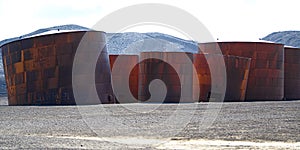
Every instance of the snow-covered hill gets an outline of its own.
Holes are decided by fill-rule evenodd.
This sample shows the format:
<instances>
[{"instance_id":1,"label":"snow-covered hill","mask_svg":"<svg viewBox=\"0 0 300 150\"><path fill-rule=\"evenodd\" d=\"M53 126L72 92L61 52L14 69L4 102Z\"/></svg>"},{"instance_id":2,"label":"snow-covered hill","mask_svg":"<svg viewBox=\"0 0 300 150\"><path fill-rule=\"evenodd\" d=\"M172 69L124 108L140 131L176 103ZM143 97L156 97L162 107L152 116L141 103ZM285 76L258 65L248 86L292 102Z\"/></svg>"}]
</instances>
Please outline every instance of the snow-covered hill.
<instances>
[{"instance_id":1,"label":"snow-covered hill","mask_svg":"<svg viewBox=\"0 0 300 150\"><path fill-rule=\"evenodd\" d=\"M155 32L153 33L142 33L131 32L127 33L107 33L107 44L108 52L112 54L123 54L121 53L130 54L138 54L139 52L148 51L166 51L164 52L171 51L176 52L180 51L196 53L197 51L197 43L193 41L190 41L182 39L169 35Z\"/></svg>"}]
</instances>

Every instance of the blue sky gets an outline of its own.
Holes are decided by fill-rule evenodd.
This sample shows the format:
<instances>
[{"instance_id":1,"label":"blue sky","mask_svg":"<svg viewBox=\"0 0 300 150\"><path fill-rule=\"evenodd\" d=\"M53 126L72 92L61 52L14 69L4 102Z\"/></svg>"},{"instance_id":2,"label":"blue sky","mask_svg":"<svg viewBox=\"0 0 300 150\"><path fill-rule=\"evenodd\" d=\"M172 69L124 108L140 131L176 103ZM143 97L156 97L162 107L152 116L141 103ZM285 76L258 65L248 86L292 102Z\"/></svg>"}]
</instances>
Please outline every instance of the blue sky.
<instances>
[{"instance_id":1,"label":"blue sky","mask_svg":"<svg viewBox=\"0 0 300 150\"><path fill-rule=\"evenodd\" d=\"M300 30L299 10L300 4L300 0L125 0L75 0L53 0L49 1L35 0L0 0L0 16L1 20L0 29L0 40L25 34L36 30L42 28L66 24L76 24L87 27L92 27L95 23L108 14L124 7L136 4L147 3L157 3L168 4L183 9L196 17L207 27L214 37L224 40L256 40L274 31L295 30ZM176 35L176 33L162 28L154 28L150 31L147 27L140 27L129 31L134 31L151 32L156 31Z\"/></svg>"}]
</instances>

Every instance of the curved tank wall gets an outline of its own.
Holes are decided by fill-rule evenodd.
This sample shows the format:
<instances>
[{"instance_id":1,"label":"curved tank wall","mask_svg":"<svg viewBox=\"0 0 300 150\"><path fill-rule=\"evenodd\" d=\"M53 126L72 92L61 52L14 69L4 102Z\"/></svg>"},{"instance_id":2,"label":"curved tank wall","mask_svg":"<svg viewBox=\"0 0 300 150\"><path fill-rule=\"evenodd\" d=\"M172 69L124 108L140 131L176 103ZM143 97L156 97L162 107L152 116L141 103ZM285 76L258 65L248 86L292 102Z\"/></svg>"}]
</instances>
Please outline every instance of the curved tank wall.
<instances>
[{"instance_id":1,"label":"curved tank wall","mask_svg":"<svg viewBox=\"0 0 300 150\"><path fill-rule=\"evenodd\" d=\"M181 102L194 102L193 97L192 84L193 86L193 76L192 67L193 55L192 53L176 52L141 52L140 57L139 88L139 101L154 102L176 103ZM162 81L165 85L156 82L151 85L151 82L156 80L155 79ZM164 93L164 86L166 89L166 93ZM162 98L165 96L164 100Z\"/></svg>"},{"instance_id":2,"label":"curved tank wall","mask_svg":"<svg viewBox=\"0 0 300 150\"><path fill-rule=\"evenodd\" d=\"M105 43L105 32L87 31L78 31L76 32L70 32L48 35L39 36L12 42L1 47L2 51L4 68L8 94L8 99L9 105L70 105L76 104L72 87L72 67L75 54L79 43L84 35L89 39L89 42L96 42ZM95 82L98 95L101 99L101 101L88 99L80 102L82 104L110 103L109 97L112 93L108 57L107 51L105 47L99 57L96 66L97 68L95 72L96 78ZM82 77L83 81L91 80ZM88 46L91 48L96 50L99 48ZM98 74L101 72L102 75Z\"/></svg>"},{"instance_id":3,"label":"curved tank wall","mask_svg":"<svg viewBox=\"0 0 300 150\"><path fill-rule=\"evenodd\" d=\"M209 67L207 59L215 60L219 60L224 59L224 61L226 69L226 81L227 81L225 94L224 101L244 101L248 78L249 71L250 67L251 59L249 58L233 56L226 56L215 54L194 54L194 65L197 72L199 84L200 86L200 92L199 101L206 102L208 102L210 97L212 80L211 69L219 69L218 63L212 64ZM223 77L216 75L218 76L213 76L216 78L221 78ZM208 61L211 62L217 62L215 61ZM198 84L196 83L194 82L194 84ZM214 68L209 68L212 67Z\"/></svg>"},{"instance_id":4,"label":"curved tank wall","mask_svg":"<svg viewBox=\"0 0 300 150\"><path fill-rule=\"evenodd\" d=\"M137 102L130 98L129 98L128 94L131 94L137 101L138 97L138 85L139 61L139 56L137 55L127 55L124 54L120 55L109 55L110 65L112 73L112 82L117 84L113 84L113 88L115 86L121 86L125 85L125 86L129 84L129 87L130 93L126 91L113 91L115 92L119 92L118 95L117 101L121 102ZM115 62L118 62L119 67L118 65L117 69L113 69Z\"/></svg>"},{"instance_id":5,"label":"curved tank wall","mask_svg":"<svg viewBox=\"0 0 300 150\"><path fill-rule=\"evenodd\" d=\"M300 99L300 48L285 47L284 50L284 91L284 95L285 99L292 100Z\"/></svg>"},{"instance_id":6,"label":"curved tank wall","mask_svg":"<svg viewBox=\"0 0 300 150\"><path fill-rule=\"evenodd\" d=\"M203 43L199 44L199 52L202 53L215 54L218 45L224 55L231 55L251 58L251 62L248 80L246 95L246 100L282 100L284 95L284 90L283 86L284 82L284 56L283 45L274 43L254 42L218 42L216 43Z\"/></svg>"},{"instance_id":7,"label":"curved tank wall","mask_svg":"<svg viewBox=\"0 0 300 150\"><path fill-rule=\"evenodd\" d=\"M197 76L199 83L193 82L193 86L194 90L195 84L199 85L200 90L199 97L198 101L201 102L208 102L209 100L211 89L211 73L209 68L208 63L204 54L194 54L194 59L193 63L195 68L197 72ZM194 77L195 79L195 76Z\"/></svg>"}]
</instances>

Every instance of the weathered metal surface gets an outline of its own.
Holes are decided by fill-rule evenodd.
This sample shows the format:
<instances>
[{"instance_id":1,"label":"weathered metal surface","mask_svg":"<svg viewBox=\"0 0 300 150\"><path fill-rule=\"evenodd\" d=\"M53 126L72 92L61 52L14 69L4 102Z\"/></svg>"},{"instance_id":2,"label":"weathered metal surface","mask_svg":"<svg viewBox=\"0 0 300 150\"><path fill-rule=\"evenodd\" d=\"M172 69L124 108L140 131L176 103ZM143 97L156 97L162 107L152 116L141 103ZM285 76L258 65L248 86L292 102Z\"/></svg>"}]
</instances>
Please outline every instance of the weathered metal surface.
<instances>
[{"instance_id":1,"label":"weathered metal surface","mask_svg":"<svg viewBox=\"0 0 300 150\"><path fill-rule=\"evenodd\" d=\"M126 95L131 94L137 101L138 99L138 84L139 80L138 76L139 72L139 56L137 55L109 55L110 67L111 67L112 75L112 80L113 86L123 85L127 85L128 83L129 87L130 93L127 93L127 91L114 91L117 92L123 92L117 94L121 96L119 97L115 97L117 101L122 103L127 102L138 102L128 98L127 96L123 97L122 96L122 95ZM118 65L118 69L113 69L114 65ZM114 64L117 63L119 64ZM128 72L129 74L126 73Z\"/></svg>"},{"instance_id":2,"label":"weathered metal surface","mask_svg":"<svg viewBox=\"0 0 300 150\"><path fill-rule=\"evenodd\" d=\"M246 94L246 100L282 100L284 96L284 90L283 86L284 82L284 53L282 44L269 43L257 42L219 42L217 43L203 43L199 44L199 52L202 53L215 54L218 46L224 55L231 55L251 58L251 64L250 68Z\"/></svg>"},{"instance_id":3,"label":"weathered metal surface","mask_svg":"<svg viewBox=\"0 0 300 150\"><path fill-rule=\"evenodd\" d=\"M225 94L224 101L244 101L245 97L246 88L248 79L248 75L250 67L251 59L249 58L233 56L226 56L215 54L194 54L194 66L197 72L197 76L200 83L193 83L200 85L200 92L199 101L205 101L205 102L209 101L210 95L211 95L212 79L213 78L218 81L218 78L225 78L227 82L226 86L226 90ZM213 76L211 73L211 69L221 70L217 60L221 60L223 59L225 64L226 70L226 77L219 74ZM207 59L211 59L216 61L209 61L214 63L209 65Z\"/></svg>"},{"instance_id":4,"label":"weathered metal surface","mask_svg":"<svg viewBox=\"0 0 300 150\"><path fill-rule=\"evenodd\" d=\"M48 35L34 37L13 42L2 46L3 62L8 93L9 105L65 105L76 104L72 87L72 67L75 54L78 46L83 36L88 39L87 41L91 43L96 42L105 43L105 32L83 31L79 31L77 32L72 32ZM112 95L110 73L107 50L104 48L97 61L95 73L96 78L95 82L98 94L102 102L87 99L80 103L83 104L110 103L109 99L109 95ZM88 49L84 52L88 54L92 51L98 50L98 47L88 46L92 49ZM87 79L83 76L82 80L87 81L92 79ZM88 63L88 60L82 60L83 63Z\"/></svg>"},{"instance_id":5,"label":"weathered metal surface","mask_svg":"<svg viewBox=\"0 0 300 150\"><path fill-rule=\"evenodd\" d=\"M193 97L192 84L193 86L193 73L192 69L193 55L192 53L174 52L142 52L140 55L140 61L139 88L139 100L149 102L176 102L194 102ZM152 86L153 93L150 93L151 91L150 83L156 79L161 80L164 84L156 85ZM166 93L163 93L164 85L165 85L166 89Z\"/></svg>"},{"instance_id":6,"label":"weathered metal surface","mask_svg":"<svg viewBox=\"0 0 300 150\"><path fill-rule=\"evenodd\" d=\"M284 50L284 95L285 99L292 100L300 99L300 48L285 47Z\"/></svg>"}]
</instances>

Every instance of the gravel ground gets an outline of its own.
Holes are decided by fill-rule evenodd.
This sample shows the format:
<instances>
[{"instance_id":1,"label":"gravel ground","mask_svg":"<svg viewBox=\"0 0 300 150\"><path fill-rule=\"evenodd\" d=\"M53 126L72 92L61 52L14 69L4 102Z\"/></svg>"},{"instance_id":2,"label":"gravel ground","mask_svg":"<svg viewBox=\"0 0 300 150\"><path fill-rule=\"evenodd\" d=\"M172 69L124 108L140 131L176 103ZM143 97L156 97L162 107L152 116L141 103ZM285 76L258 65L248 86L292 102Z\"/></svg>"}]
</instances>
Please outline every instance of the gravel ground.
<instances>
[{"instance_id":1,"label":"gravel ground","mask_svg":"<svg viewBox=\"0 0 300 150\"><path fill-rule=\"evenodd\" d=\"M3 98L0 101L0 118L1 122L0 127L0 149L14 149L27 148L31 149L38 148L91 149L173 149L231 149L235 148L240 149L300 149L300 117L300 101L272 102L216 103L170 104L137 104L115 105L73 106L7 106L7 99Z\"/></svg>"}]
</instances>

